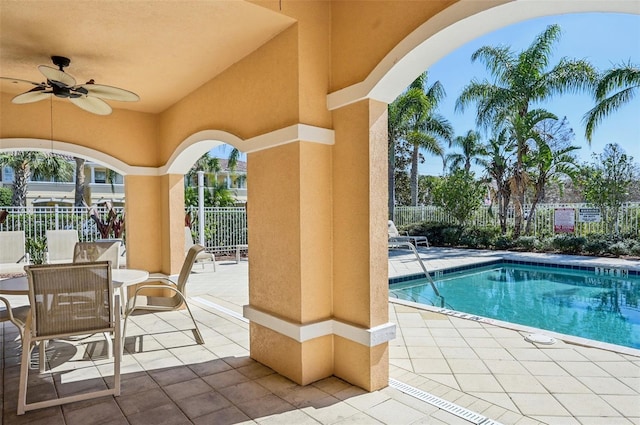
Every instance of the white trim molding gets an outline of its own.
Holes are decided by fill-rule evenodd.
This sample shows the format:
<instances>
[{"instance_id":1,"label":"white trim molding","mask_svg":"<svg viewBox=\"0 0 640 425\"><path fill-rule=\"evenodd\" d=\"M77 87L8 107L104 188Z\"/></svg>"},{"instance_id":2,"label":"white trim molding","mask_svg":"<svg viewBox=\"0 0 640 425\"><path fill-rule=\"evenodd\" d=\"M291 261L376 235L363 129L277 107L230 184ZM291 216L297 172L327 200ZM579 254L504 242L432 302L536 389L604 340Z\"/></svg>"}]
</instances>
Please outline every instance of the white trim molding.
<instances>
[{"instance_id":1,"label":"white trim molding","mask_svg":"<svg viewBox=\"0 0 640 425\"><path fill-rule=\"evenodd\" d=\"M111 169L122 175L153 176L160 176L170 174L186 174L200 156L219 145L228 144L245 153L255 152L298 141L331 145L335 143L335 130L302 124L297 124L244 140L230 133L218 130L207 130L195 133L184 140L175 150L165 165L158 167L148 167L132 166L103 152L90 148L65 142L31 138L8 138L0 139L0 151L21 151L28 150L57 152L87 159Z\"/></svg>"},{"instance_id":2,"label":"white trim molding","mask_svg":"<svg viewBox=\"0 0 640 425\"><path fill-rule=\"evenodd\" d=\"M30 138L4 138L0 140L0 151L29 151L52 152L66 154L90 160L96 163L107 167L122 175L130 175L155 176L160 175L158 168L152 167L148 167L132 166L105 153L94 149L70 143L53 140Z\"/></svg>"},{"instance_id":3,"label":"white trim molding","mask_svg":"<svg viewBox=\"0 0 640 425\"><path fill-rule=\"evenodd\" d=\"M243 151L248 153L255 152L282 145L299 141L332 145L335 143L335 130L301 124L296 124L291 126L287 127L246 140L243 144L244 148Z\"/></svg>"},{"instance_id":4,"label":"white trim molding","mask_svg":"<svg viewBox=\"0 0 640 425\"><path fill-rule=\"evenodd\" d=\"M296 124L287 127L244 140L230 133L216 130L205 130L194 134L185 139L175 150L171 157L164 166L160 168L160 174L185 174L192 166L197 159L206 152L221 144L230 144L242 152L247 153L255 152L290 143L301 141L333 145L335 141L334 130L302 124Z\"/></svg>"},{"instance_id":5,"label":"white trim molding","mask_svg":"<svg viewBox=\"0 0 640 425\"><path fill-rule=\"evenodd\" d=\"M330 319L318 322L303 324L294 323L274 316L259 310L249 305L243 306L243 316L253 322L267 328L286 336L300 343L317 338L330 335L336 335L368 347L373 347L387 342L396 338L396 325L393 323L386 323L369 329L356 326L334 319Z\"/></svg>"}]
</instances>

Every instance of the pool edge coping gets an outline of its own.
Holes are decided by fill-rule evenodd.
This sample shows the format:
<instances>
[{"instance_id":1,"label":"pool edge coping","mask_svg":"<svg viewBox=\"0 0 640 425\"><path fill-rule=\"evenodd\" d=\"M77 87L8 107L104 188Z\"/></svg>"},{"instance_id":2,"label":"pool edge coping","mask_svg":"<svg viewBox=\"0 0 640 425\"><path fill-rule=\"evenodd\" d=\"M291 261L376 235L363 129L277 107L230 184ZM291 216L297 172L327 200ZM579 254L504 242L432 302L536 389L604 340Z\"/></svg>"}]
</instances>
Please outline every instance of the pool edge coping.
<instances>
[{"instance_id":1,"label":"pool edge coping","mask_svg":"<svg viewBox=\"0 0 640 425\"><path fill-rule=\"evenodd\" d=\"M546 254L503 252L497 252L495 256L480 258L474 262L465 265L436 269L428 273L432 278L436 277L436 273L441 274L437 277L463 271L505 263L510 264L548 267L562 270L595 271L597 267L612 269L627 269L631 275L640 278L640 264L616 264L607 258L597 257L563 255L563 264L558 264L559 258L541 257ZM521 332L540 333L554 337L569 344L601 349L635 357L640 357L640 350L629 347L594 340L514 323L468 313L461 312L400 299L389 297L389 302L447 315L467 320L471 320ZM388 285L396 284L418 279L424 278L424 273L415 273L413 274L388 278ZM589 265L574 264L578 261Z\"/></svg>"},{"instance_id":2,"label":"pool edge coping","mask_svg":"<svg viewBox=\"0 0 640 425\"><path fill-rule=\"evenodd\" d=\"M525 332L538 334L542 334L556 338L568 344L591 348L595 348L640 358L640 349L636 349L629 347L608 343L547 330L485 317L483 316L447 309L395 298L389 298L389 303L396 304L445 315L462 319L490 325L511 330L518 332ZM547 345L530 343L538 348L551 347Z\"/></svg>"}]
</instances>

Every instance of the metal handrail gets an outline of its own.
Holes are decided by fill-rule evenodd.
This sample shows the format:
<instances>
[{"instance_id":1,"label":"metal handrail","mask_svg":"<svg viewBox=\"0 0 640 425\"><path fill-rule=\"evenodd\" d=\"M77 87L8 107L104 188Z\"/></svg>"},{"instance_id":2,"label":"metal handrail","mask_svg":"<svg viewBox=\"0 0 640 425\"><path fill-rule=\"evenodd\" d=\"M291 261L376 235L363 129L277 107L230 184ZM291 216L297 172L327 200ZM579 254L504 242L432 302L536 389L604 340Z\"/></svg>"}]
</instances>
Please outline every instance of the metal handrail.
<instances>
[{"instance_id":1,"label":"metal handrail","mask_svg":"<svg viewBox=\"0 0 640 425\"><path fill-rule=\"evenodd\" d=\"M422 260L419 255L418 251L412 243L407 241L389 241L388 248L391 249L401 247L406 247L410 249L414 254L416 258L422 269L425 276L429 282L436 296L440 298L441 302L441 308L445 308L445 300L443 296L439 292L432 278Z\"/></svg>"}]
</instances>

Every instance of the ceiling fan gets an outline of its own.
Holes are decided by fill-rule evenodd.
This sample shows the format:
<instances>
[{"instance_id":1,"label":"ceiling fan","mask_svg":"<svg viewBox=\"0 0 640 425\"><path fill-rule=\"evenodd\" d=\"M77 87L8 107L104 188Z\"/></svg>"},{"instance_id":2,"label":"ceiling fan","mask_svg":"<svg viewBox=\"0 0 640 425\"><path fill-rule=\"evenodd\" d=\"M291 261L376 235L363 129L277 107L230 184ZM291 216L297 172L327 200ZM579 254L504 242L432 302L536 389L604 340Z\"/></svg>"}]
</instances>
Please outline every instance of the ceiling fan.
<instances>
[{"instance_id":1,"label":"ceiling fan","mask_svg":"<svg viewBox=\"0 0 640 425\"><path fill-rule=\"evenodd\" d=\"M20 104L31 103L46 99L53 95L62 98L67 98L78 107L92 113L99 115L109 115L112 111L111 106L102 99L121 101L139 101L139 96L132 92L119 88L105 85L95 84L93 78L84 84L77 85L74 77L64 72L64 68L70 65L70 59L62 56L51 56L52 61L59 69L46 65L37 66L41 73L46 77L47 81L39 83L20 79L0 77L0 79L6 80L16 83L26 83L36 86L30 90L14 97L11 103Z\"/></svg>"}]
</instances>

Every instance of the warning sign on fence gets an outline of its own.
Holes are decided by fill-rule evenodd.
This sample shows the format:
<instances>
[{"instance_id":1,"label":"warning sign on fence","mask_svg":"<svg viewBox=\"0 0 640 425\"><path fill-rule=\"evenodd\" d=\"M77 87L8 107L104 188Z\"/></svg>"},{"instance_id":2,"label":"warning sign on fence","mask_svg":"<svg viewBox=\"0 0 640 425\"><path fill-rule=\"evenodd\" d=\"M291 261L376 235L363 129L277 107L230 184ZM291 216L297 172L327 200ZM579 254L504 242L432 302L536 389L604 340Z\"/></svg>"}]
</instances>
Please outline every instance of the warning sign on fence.
<instances>
[{"instance_id":1,"label":"warning sign on fence","mask_svg":"<svg viewBox=\"0 0 640 425\"><path fill-rule=\"evenodd\" d=\"M575 229L575 210L572 208L556 208L554 212L554 233L573 233Z\"/></svg>"},{"instance_id":2,"label":"warning sign on fence","mask_svg":"<svg viewBox=\"0 0 640 425\"><path fill-rule=\"evenodd\" d=\"M584 223L597 222L601 222L601 212L599 208L579 208L578 210L579 222Z\"/></svg>"}]
</instances>

